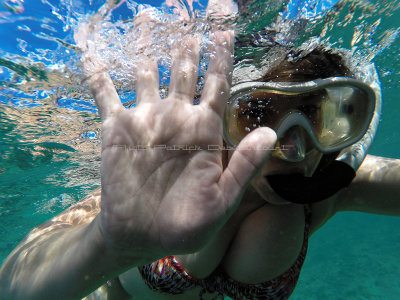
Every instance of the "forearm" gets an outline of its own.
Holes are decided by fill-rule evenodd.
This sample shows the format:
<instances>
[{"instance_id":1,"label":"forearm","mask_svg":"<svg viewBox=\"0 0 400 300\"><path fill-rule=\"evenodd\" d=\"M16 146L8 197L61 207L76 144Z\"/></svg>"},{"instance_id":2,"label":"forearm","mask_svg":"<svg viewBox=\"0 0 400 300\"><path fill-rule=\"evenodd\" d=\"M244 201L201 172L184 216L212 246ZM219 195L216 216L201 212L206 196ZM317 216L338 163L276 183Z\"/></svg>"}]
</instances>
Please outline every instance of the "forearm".
<instances>
[{"instance_id":1,"label":"forearm","mask_svg":"<svg viewBox=\"0 0 400 300\"><path fill-rule=\"evenodd\" d=\"M90 223L58 230L40 236L18 247L5 262L0 273L0 294L6 299L79 299L88 294L109 279L114 277L129 268L142 263L141 259L135 257L134 253L119 256L104 240L95 220Z\"/></svg>"}]
</instances>

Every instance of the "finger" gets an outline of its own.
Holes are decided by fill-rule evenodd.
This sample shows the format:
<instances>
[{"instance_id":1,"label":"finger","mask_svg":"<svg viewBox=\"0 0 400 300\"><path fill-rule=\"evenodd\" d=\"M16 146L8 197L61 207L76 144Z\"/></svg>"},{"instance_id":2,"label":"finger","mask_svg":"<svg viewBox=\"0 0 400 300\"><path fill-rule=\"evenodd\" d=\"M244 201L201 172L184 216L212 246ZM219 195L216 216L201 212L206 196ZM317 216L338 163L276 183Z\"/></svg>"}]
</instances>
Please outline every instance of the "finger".
<instances>
[{"instance_id":1,"label":"finger","mask_svg":"<svg viewBox=\"0 0 400 300\"><path fill-rule=\"evenodd\" d=\"M121 102L114 85L108 73L102 72L93 75L89 81L89 85L101 118L103 121L109 116L123 109Z\"/></svg>"},{"instance_id":2,"label":"finger","mask_svg":"<svg viewBox=\"0 0 400 300\"><path fill-rule=\"evenodd\" d=\"M160 100L159 89L159 78L158 67L155 61L148 59L144 59L141 64L137 66L136 73L136 79L135 83L136 91L136 100L137 104L144 102L154 102Z\"/></svg>"},{"instance_id":3,"label":"finger","mask_svg":"<svg viewBox=\"0 0 400 300\"><path fill-rule=\"evenodd\" d=\"M222 20L227 19L232 16L233 17L238 11L238 3L235 2L237 1L229 0L209 0L208 3L206 11L207 17L209 19Z\"/></svg>"},{"instance_id":4,"label":"finger","mask_svg":"<svg viewBox=\"0 0 400 300\"><path fill-rule=\"evenodd\" d=\"M192 38L185 41L181 48L177 52L174 58L171 71L171 80L169 88L169 97L174 97L193 103L194 95L198 76L199 54L199 43L196 38Z\"/></svg>"},{"instance_id":5,"label":"finger","mask_svg":"<svg viewBox=\"0 0 400 300\"><path fill-rule=\"evenodd\" d=\"M200 101L200 105L208 105L220 115L222 115L225 105L229 95L233 62L233 44L234 40L233 31L220 31L213 34L213 48L206 76L204 87Z\"/></svg>"},{"instance_id":6,"label":"finger","mask_svg":"<svg viewBox=\"0 0 400 300\"><path fill-rule=\"evenodd\" d=\"M248 134L241 142L233 154L229 162L227 167L222 175L219 183L222 187L226 201L230 201L229 205L235 204L235 200L240 199L240 195L244 190L252 178L263 165L266 160L274 149L277 139L276 133L272 129L265 127L261 127Z\"/></svg>"}]
</instances>

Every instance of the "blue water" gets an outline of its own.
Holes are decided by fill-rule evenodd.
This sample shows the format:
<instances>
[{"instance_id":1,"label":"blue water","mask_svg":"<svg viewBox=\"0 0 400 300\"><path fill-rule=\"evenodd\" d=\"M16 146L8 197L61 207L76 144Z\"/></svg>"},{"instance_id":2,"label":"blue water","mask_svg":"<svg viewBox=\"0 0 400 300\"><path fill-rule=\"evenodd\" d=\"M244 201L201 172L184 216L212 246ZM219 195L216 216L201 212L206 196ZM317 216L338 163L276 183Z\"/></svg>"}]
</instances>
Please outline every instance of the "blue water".
<instances>
[{"instance_id":1,"label":"blue water","mask_svg":"<svg viewBox=\"0 0 400 300\"><path fill-rule=\"evenodd\" d=\"M84 84L73 34L78 21L97 11L104 1L52 0L0 0L0 11L0 144L0 263L32 228L47 220L84 196L99 185L99 147L100 122L93 102ZM383 96L382 120L370 154L400 159L399 107L400 83L400 8L397 1L321 1L269 1L251 1L250 13L238 21L243 23L240 29L242 34L249 34L254 28L261 29L273 22L279 17L294 20L309 17L309 27L294 40L295 44L316 36L337 46L349 49L375 63L381 79ZM309 252L299 282L292 299L400 299L400 218L379 216L351 212L338 214L310 240ZM121 19L128 20L131 13L123 3L112 15L112 22ZM124 102L132 100L133 94L121 78L119 92ZM164 1L140 1L140 3L161 7ZM201 1L193 7L200 11L207 1ZM337 5L343 8L335 12Z\"/></svg>"}]
</instances>

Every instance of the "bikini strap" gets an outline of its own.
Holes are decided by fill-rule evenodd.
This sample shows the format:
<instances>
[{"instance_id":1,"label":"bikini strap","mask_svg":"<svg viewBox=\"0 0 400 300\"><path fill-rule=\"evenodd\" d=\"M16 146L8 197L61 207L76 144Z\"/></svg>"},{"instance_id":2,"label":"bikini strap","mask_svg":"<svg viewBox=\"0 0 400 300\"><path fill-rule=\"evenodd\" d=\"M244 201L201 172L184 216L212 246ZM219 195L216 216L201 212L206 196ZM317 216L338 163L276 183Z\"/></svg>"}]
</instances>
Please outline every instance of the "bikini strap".
<instances>
[{"instance_id":1,"label":"bikini strap","mask_svg":"<svg viewBox=\"0 0 400 300\"><path fill-rule=\"evenodd\" d=\"M305 204L304 207L305 220L304 237L306 239L308 239L310 235L311 226L312 218L312 205L310 202L309 204Z\"/></svg>"}]
</instances>

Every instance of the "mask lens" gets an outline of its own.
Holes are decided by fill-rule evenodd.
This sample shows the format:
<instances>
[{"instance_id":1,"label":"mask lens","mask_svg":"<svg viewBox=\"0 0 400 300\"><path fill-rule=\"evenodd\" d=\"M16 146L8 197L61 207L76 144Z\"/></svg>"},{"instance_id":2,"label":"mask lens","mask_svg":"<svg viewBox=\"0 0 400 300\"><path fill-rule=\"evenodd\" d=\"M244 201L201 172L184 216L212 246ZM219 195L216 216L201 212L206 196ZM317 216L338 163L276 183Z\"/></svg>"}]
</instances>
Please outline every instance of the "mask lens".
<instances>
[{"instance_id":1,"label":"mask lens","mask_svg":"<svg viewBox=\"0 0 400 300\"><path fill-rule=\"evenodd\" d=\"M325 148L333 148L338 147L342 144L353 141L363 135L368 127L371 120L374 108L375 102L369 101L368 95L363 90L353 87L335 87L335 88L326 88L328 101L323 104L322 130L318 138L319 143Z\"/></svg>"},{"instance_id":2,"label":"mask lens","mask_svg":"<svg viewBox=\"0 0 400 300\"><path fill-rule=\"evenodd\" d=\"M372 95L366 90L351 84L327 83L325 87L305 89L298 91L279 89L265 88L266 83L261 83L261 87L240 90L233 94L225 110L224 123L224 130L225 138L231 146L235 146L250 132L259 127L269 127L278 132L283 126L285 131L294 126L302 126L310 136L316 147L323 152L332 152L354 143L364 135L372 118L375 106L375 99L372 91ZM284 132L280 132L283 137Z\"/></svg>"}]
</instances>

